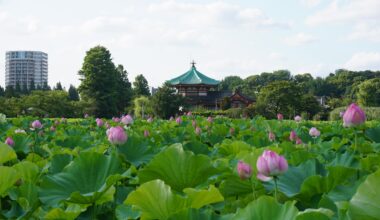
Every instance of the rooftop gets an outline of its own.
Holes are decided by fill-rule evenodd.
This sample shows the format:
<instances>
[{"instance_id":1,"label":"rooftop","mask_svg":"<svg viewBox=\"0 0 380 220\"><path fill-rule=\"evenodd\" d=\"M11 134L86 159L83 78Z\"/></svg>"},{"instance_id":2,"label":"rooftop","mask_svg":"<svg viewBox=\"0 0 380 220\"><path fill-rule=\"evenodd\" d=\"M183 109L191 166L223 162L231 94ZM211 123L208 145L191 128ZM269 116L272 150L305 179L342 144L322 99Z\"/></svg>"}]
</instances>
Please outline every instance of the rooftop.
<instances>
[{"instance_id":1,"label":"rooftop","mask_svg":"<svg viewBox=\"0 0 380 220\"><path fill-rule=\"evenodd\" d=\"M195 66L195 62L193 60L191 69L185 73L179 76L168 81L169 84L174 85L193 85L198 84L213 85L217 85L220 83L219 81L208 77L197 70Z\"/></svg>"}]
</instances>

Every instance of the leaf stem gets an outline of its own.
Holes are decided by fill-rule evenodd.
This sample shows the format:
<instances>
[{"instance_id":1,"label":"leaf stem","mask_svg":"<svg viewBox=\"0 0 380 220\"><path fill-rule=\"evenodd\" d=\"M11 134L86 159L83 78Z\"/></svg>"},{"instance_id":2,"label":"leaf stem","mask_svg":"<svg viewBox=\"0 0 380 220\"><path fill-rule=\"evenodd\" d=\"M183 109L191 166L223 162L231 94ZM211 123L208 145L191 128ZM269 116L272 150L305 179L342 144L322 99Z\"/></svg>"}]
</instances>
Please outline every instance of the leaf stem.
<instances>
[{"instance_id":1,"label":"leaf stem","mask_svg":"<svg viewBox=\"0 0 380 220\"><path fill-rule=\"evenodd\" d=\"M251 180L250 179L252 190L253 196L253 200L256 200L257 196L256 198L255 187L254 182Z\"/></svg>"},{"instance_id":2,"label":"leaf stem","mask_svg":"<svg viewBox=\"0 0 380 220\"><path fill-rule=\"evenodd\" d=\"M274 176L275 190L275 198L278 203L278 187L277 180L277 176Z\"/></svg>"},{"instance_id":3,"label":"leaf stem","mask_svg":"<svg viewBox=\"0 0 380 220\"><path fill-rule=\"evenodd\" d=\"M355 136L355 142L354 149L354 153L356 153L357 149L357 142L358 138L357 134L357 130L356 129L354 130Z\"/></svg>"}]
</instances>

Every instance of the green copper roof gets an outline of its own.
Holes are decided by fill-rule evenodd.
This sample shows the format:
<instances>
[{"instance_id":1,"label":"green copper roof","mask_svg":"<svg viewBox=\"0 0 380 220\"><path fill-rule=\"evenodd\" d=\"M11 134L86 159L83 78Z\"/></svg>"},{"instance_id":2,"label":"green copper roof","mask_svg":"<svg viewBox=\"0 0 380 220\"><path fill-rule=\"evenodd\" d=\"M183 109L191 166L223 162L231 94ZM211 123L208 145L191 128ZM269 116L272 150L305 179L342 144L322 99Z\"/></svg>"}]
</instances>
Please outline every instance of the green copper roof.
<instances>
[{"instance_id":1,"label":"green copper roof","mask_svg":"<svg viewBox=\"0 0 380 220\"><path fill-rule=\"evenodd\" d=\"M183 74L179 76L168 81L168 83L172 85L185 84L201 84L212 85L216 85L220 83L218 80L215 80L206 76L198 71L195 66L194 63L192 67L190 70Z\"/></svg>"}]
</instances>

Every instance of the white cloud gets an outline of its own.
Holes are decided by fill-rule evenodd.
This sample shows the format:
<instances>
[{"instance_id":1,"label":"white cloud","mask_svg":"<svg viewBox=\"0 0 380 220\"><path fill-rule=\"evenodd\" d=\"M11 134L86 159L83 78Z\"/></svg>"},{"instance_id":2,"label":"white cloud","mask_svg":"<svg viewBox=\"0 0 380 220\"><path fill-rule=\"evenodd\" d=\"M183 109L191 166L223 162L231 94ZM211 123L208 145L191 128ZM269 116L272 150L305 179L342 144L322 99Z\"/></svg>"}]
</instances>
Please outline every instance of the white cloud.
<instances>
[{"instance_id":1,"label":"white cloud","mask_svg":"<svg viewBox=\"0 0 380 220\"><path fill-rule=\"evenodd\" d=\"M370 20L375 20L380 19L380 0L348 0L344 1L334 0L325 8L310 16L306 19L306 23L310 25L314 25L334 23L359 22Z\"/></svg>"},{"instance_id":2,"label":"white cloud","mask_svg":"<svg viewBox=\"0 0 380 220\"><path fill-rule=\"evenodd\" d=\"M301 4L305 6L310 8L318 6L321 2L321 0L300 0Z\"/></svg>"},{"instance_id":3,"label":"white cloud","mask_svg":"<svg viewBox=\"0 0 380 220\"><path fill-rule=\"evenodd\" d=\"M360 39L368 40L374 42L380 42L380 22L372 23L368 22L364 23L364 22L356 25L353 31L348 37L348 39L353 40L362 40Z\"/></svg>"},{"instance_id":4,"label":"white cloud","mask_svg":"<svg viewBox=\"0 0 380 220\"><path fill-rule=\"evenodd\" d=\"M286 38L285 37L285 42L290 45L295 46L303 45L312 43L317 41L319 39L312 35L301 32L293 36Z\"/></svg>"},{"instance_id":5,"label":"white cloud","mask_svg":"<svg viewBox=\"0 0 380 220\"><path fill-rule=\"evenodd\" d=\"M360 52L355 54L344 64L344 68L351 70L380 70L380 53L378 52Z\"/></svg>"}]
</instances>

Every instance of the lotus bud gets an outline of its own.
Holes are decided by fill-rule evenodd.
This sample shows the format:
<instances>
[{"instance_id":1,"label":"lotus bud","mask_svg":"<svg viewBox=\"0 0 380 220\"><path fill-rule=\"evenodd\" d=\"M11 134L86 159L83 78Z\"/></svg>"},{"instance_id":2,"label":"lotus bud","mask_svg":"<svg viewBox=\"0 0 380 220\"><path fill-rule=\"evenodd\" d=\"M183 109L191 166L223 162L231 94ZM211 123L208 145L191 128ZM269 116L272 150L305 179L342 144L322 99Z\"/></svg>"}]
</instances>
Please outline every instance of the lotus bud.
<instances>
[{"instance_id":1,"label":"lotus bud","mask_svg":"<svg viewBox=\"0 0 380 220\"><path fill-rule=\"evenodd\" d=\"M196 125L196 121L194 120L192 120L192 125L195 129Z\"/></svg>"},{"instance_id":2,"label":"lotus bud","mask_svg":"<svg viewBox=\"0 0 380 220\"><path fill-rule=\"evenodd\" d=\"M169 121L173 121L174 119L174 117L172 115L169 119Z\"/></svg>"},{"instance_id":3,"label":"lotus bud","mask_svg":"<svg viewBox=\"0 0 380 220\"><path fill-rule=\"evenodd\" d=\"M302 118L302 117L298 115L297 116L296 115L294 119L297 123L301 122Z\"/></svg>"},{"instance_id":4,"label":"lotus bud","mask_svg":"<svg viewBox=\"0 0 380 220\"><path fill-rule=\"evenodd\" d=\"M116 145L123 144L127 141L127 136L123 128L119 126L115 127L112 127L107 130L107 133L108 139L111 143Z\"/></svg>"},{"instance_id":5,"label":"lotus bud","mask_svg":"<svg viewBox=\"0 0 380 220\"><path fill-rule=\"evenodd\" d=\"M265 150L262 155L258 158L256 166L258 171L257 178L263 181L269 181L274 177L276 177L284 173L288 170L288 164L285 158L284 157L279 155L275 152L269 150Z\"/></svg>"},{"instance_id":6,"label":"lotus bud","mask_svg":"<svg viewBox=\"0 0 380 220\"><path fill-rule=\"evenodd\" d=\"M12 147L13 147L15 143L14 144L14 140L10 137L7 137L5 141L5 145L6 144Z\"/></svg>"},{"instance_id":7,"label":"lotus bud","mask_svg":"<svg viewBox=\"0 0 380 220\"><path fill-rule=\"evenodd\" d=\"M127 116L122 117L121 122L126 125L129 125L133 123L133 118L129 115L125 115Z\"/></svg>"},{"instance_id":8,"label":"lotus bud","mask_svg":"<svg viewBox=\"0 0 380 220\"><path fill-rule=\"evenodd\" d=\"M241 179L243 180L248 179L251 177L252 173L252 169L250 165L241 161L239 161L237 166L237 170L240 178Z\"/></svg>"},{"instance_id":9,"label":"lotus bud","mask_svg":"<svg viewBox=\"0 0 380 220\"><path fill-rule=\"evenodd\" d=\"M182 121L181 117L177 117L176 119L176 123L179 124L183 123L182 122Z\"/></svg>"},{"instance_id":10,"label":"lotus bud","mask_svg":"<svg viewBox=\"0 0 380 220\"><path fill-rule=\"evenodd\" d=\"M320 136L320 132L317 128L313 127L309 130L309 135L313 137L314 138L319 137Z\"/></svg>"},{"instance_id":11,"label":"lotus bud","mask_svg":"<svg viewBox=\"0 0 380 220\"><path fill-rule=\"evenodd\" d=\"M112 120L113 121L117 123L119 123L121 119L117 117L113 117Z\"/></svg>"},{"instance_id":12,"label":"lotus bud","mask_svg":"<svg viewBox=\"0 0 380 220\"><path fill-rule=\"evenodd\" d=\"M343 117L343 124L345 127L349 127L356 126L362 124L366 121L366 116L363 110L358 106L354 103L352 103L347 109L344 114Z\"/></svg>"},{"instance_id":13,"label":"lotus bud","mask_svg":"<svg viewBox=\"0 0 380 220\"><path fill-rule=\"evenodd\" d=\"M53 126L51 126L50 129L50 131L54 132L55 130L56 132L56 128Z\"/></svg>"},{"instance_id":14,"label":"lotus bud","mask_svg":"<svg viewBox=\"0 0 380 220\"><path fill-rule=\"evenodd\" d=\"M208 122L211 123L213 122L213 119L210 115L207 119Z\"/></svg>"},{"instance_id":15,"label":"lotus bud","mask_svg":"<svg viewBox=\"0 0 380 220\"><path fill-rule=\"evenodd\" d=\"M195 133L198 135L200 135L202 131L200 127L198 125L195 129Z\"/></svg>"},{"instance_id":16,"label":"lotus bud","mask_svg":"<svg viewBox=\"0 0 380 220\"><path fill-rule=\"evenodd\" d=\"M303 143L301 139L298 137L296 139L296 143L295 141L296 145L299 145Z\"/></svg>"},{"instance_id":17,"label":"lotus bud","mask_svg":"<svg viewBox=\"0 0 380 220\"><path fill-rule=\"evenodd\" d=\"M283 119L283 115L280 113L278 114L277 115L277 119L280 121L284 120Z\"/></svg>"},{"instance_id":18,"label":"lotus bud","mask_svg":"<svg viewBox=\"0 0 380 220\"><path fill-rule=\"evenodd\" d=\"M40 121L38 120L34 120L36 121L33 121L31 125L33 127L31 128L37 129L41 129L42 127L42 125Z\"/></svg>"},{"instance_id":19,"label":"lotus bud","mask_svg":"<svg viewBox=\"0 0 380 220\"><path fill-rule=\"evenodd\" d=\"M150 136L150 132L148 130L144 130L144 137L149 137Z\"/></svg>"},{"instance_id":20,"label":"lotus bud","mask_svg":"<svg viewBox=\"0 0 380 220\"><path fill-rule=\"evenodd\" d=\"M105 126L108 130L110 127L111 127L108 121L107 123L106 121Z\"/></svg>"},{"instance_id":21,"label":"lotus bud","mask_svg":"<svg viewBox=\"0 0 380 220\"><path fill-rule=\"evenodd\" d=\"M66 123L67 121L67 119L63 117L62 116L61 121L62 123Z\"/></svg>"},{"instance_id":22,"label":"lotus bud","mask_svg":"<svg viewBox=\"0 0 380 220\"><path fill-rule=\"evenodd\" d=\"M232 126L230 129L230 134L232 137L235 133L235 130Z\"/></svg>"},{"instance_id":23,"label":"lotus bud","mask_svg":"<svg viewBox=\"0 0 380 220\"><path fill-rule=\"evenodd\" d=\"M102 119L98 118L96 119L96 123L98 127L102 127L103 125L104 124Z\"/></svg>"},{"instance_id":24,"label":"lotus bud","mask_svg":"<svg viewBox=\"0 0 380 220\"><path fill-rule=\"evenodd\" d=\"M88 118L89 116L89 114L85 113L84 116L84 118Z\"/></svg>"},{"instance_id":25,"label":"lotus bud","mask_svg":"<svg viewBox=\"0 0 380 220\"><path fill-rule=\"evenodd\" d=\"M295 131L293 129L290 133L289 138L290 141L295 141L297 137L297 135Z\"/></svg>"},{"instance_id":26,"label":"lotus bud","mask_svg":"<svg viewBox=\"0 0 380 220\"><path fill-rule=\"evenodd\" d=\"M152 123L153 122L153 118L151 117L150 116L147 120L148 123Z\"/></svg>"},{"instance_id":27,"label":"lotus bud","mask_svg":"<svg viewBox=\"0 0 380 220\"><path fill-rule=\"evenodd\" d=\"M271 130L268 134L268 138L271 142L275 141L276 136L275 135Z\"/></svg>"},{"instance_id":28,"label":"lotus bud","mask_svg":"<svg viewBox=\"0 0 380 220\"><path fill-rule=\"evenodd\" d=\"M60 124L60 121L56 120L55 119L54 125L56 125L56 126Z\"/></svg>"},{"instance_id":29,"label":"lotus bud","mask_svg":"<svg viewBox=\"0 0 380 220\"><path fill-rule=\"evenodd\" d=\"M192 112L190 110L188 113L187 111L187 116L192 116Z\"/></svg>"}]
</instances>

